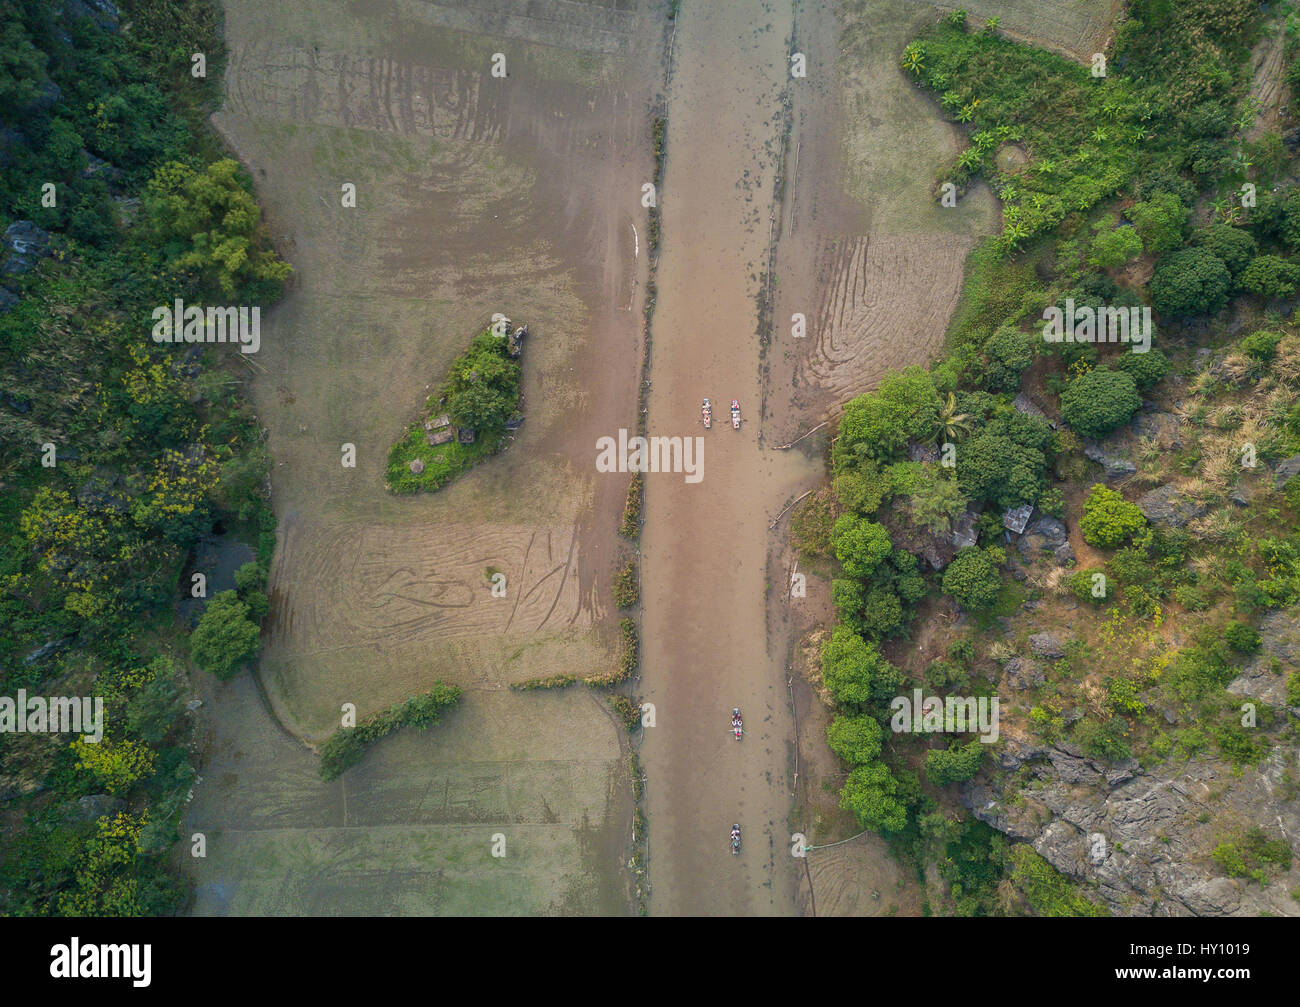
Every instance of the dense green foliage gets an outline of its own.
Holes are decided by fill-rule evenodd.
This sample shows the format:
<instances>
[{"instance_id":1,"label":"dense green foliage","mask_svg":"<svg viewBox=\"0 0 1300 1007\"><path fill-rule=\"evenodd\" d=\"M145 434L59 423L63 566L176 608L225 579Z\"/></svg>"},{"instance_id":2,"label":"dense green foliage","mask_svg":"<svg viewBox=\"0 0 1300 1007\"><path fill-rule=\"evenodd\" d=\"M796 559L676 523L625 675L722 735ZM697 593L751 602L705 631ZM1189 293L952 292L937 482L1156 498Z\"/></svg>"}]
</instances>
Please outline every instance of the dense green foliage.
<instances>
[{"instance_id":1,"label":"dense green foliage","mask_svg":"<svg viewBox=\"0 0 1300 1007\"><path fill-rule=\"evenodd\" d=\"M504 425L516 414L519 402L520 366L508 356L507 341L485 329L454 362L445 381L429 399L420 417L389 450L386 483L394 493L409 493L437 490L482 460L502 449L509 441ZM425 422L445 412L456 427L474 431L474 442L466 444L455 438L440 445L429 445ZM411 470L413 461L419 471Z\"/></svg>"},{"instance_id":2,"label":"dense green foliage","mask_svg":"<svg viewBox=\"0 0 1300 1007\"><path fill-rule=\"evenodd\" d=\"M21 218L49 232L49 252L0 278L18 302L0 313L0 522L7 541L0 596L0 694L33 693L61 680L105 699L104 740L30 748L0 734L0 761L9 775L32 784L6 804L8 826L0 862L0 914L141 915L175 911L185 894L164 868L194 775L181 696L188 691L183 625L173 615L183 587L188 596L190 556L201 537L222 529L254 544L264 565L275 547L274 521L265 499L267 464L257 419L242 398L230 347L157 345L150 337L151 311L174 302L266 305L290 271L272 250L244 173L219 155L205 130L222 58L218 11L208 0L133 0L122 5L130 31L112 31L75 12L85 6L29 2L3 4L0 34L0 111L5 131L0 167L0 212L4 225ZM227 670L253 653L266 600L259 581L246 579L238 596L215 597L191 647L213 667ZM127 808L86 818L77 800L119 797ZM189 53L207 52L209 79L189 76ZM53 206L43 199L46 181L55 184Z\"/></svg>"},{"instance_id":3,"label":"dense green foliage","mask_svg":"<svg viewBox=\"0 0 1300 1007\"><path fill-rule=\"evenodd\" d=\"M1096 368L1087 372L1069 383L1061 395L1062 418L1085 437L1100 438L1128 421L1141 406L1134 375L1127 370L1114 371L1104 368Z\"/></svg>"},{"instance_id":4,"label":"dense green foliage","mask_svg":"<svg viewBox=\"0 0 1300 1007\"><path fill-rule=\"evenodd\" d=\"M1116 548L1145 527L1146 520L1141 511L1136 505L1125 500L1121 494L1102 484L1094 484L1084 502L1080 527L1085 540L1090 544L1102 548Z\"/></svg>"},{"instance_id":5,"label":"dense green foliage","mask_svg":"<svg viewBox=\"0 0 1300 1007\"><path fill-rule=\"evenodd\" d=\"M1217 350L1213 369L1197 364L1196 395L1246 380L1272 382L1267 415L1249 414L1250 436L1237 407L1186 414L1165 381L1189 382L1193 326L1245 293L1269 301L1300 290L1300 189L1285 181L1295 170L1276 132L1248 142L1256 107L1245 100L1251 48L1262 9L1244 0L1187 4L1134 0L1107 57L1105 75L1000 36L993 22L980 32L959 10L926 27L900 56L901 69L966 130L969 146L935 178L964 190L978 174L1002 200L1003 232L971 253L945 356L922 374L915 367L848 403L832 448L832 483L802 517L800 539L841 564L831 583L840 622L823 648L823 679L838 710L827 740L851 770L840 799L862 827L883 831L920 864L932 860L950 886L945 908L958 913L1105 914L1029 846L1013 844L978 823L949 819L935 791L981 773L984 749L977 740L887 736L878 754L862 732L863 719L885 723L889 690L980 693L999 673L988 665L1023 646L997 627L1032 597L1035 612L1051 594L1033 574L1004 581L1006 510L1024 504L1078 527L1088 544L1114 551L1104 567L1076 571L1061 584L1090 605L1074 610L1104 638L1132 623L1159 629L1171 605L1203 613L1228 593L1243 614L1300 597L1300 545L1290 533L1250 541L1225 501L1224 473L1239 460L1216 436L1240 425L1271 460L1300 452L1300 407L1292 407L1300 360L1279 332L1241 340L1239 352ZM1017 686L1049 698L1024 710L1030 732L1049 740L1068 738L1093 760L1158 759L1211 749L1238 765L1260 758L1267 742L1237 725L1223 691L1253 641L1251 619L1228 625L1220 616L1207 637L1130 658L1123 647L1071 640L1065 657ZM974 610L968 632L980 645L919 666L911 644L889 642L908 633L912 607L901 603L901 626L879 583L904 551L926 557L925 592ZM1087 310L1154 307L1156 348L1138 353L1075 326L1079 340L1042 341L1039 312L1067 302ZM1215 511L1189 531L1148 525L1134 499L1149 471L1167 480L1175 463L1178 486ZM1130 454L1126 427L1149 395L1165 411L1138 426L1141 477L1119 491L1098 485L1079 508L1079 492L1101 476L1091 438L1108 454ZM1021 538L1015 565L1070 565L1070 549L1050 544L1040 554ZM1189 561L1214 555L1196 536L1235 543L1233 557L1216 576ZM1189 423L1216 434L1213 456L1200 443L1168 443L1171 428ZM1151 694L1179 714L1179 728L1164 736ZM991 765L983 770L1012 802L1021 786ZM1079 690L1096 665L1106 666L1100 701ZM952 555L949 536L958 521L977 544ZM1259 188L1259 207L1241 207L1239 189L1249 179ZM1300 509L1300 478L1286 500ZM924 633L945 632L941 616Z\"/></svg>"},{"instance_id":6,"label":"dense green foliage","mask_svg":"<svg viewBox=\"0 0 1300 1007\"><path fill-rule=\"evenodd\" d=\"M234 591L223 591L213 597L207 606L199 623L191 635L191 656L199 667L223 679L231 678L257 651L260 633L257 623L250 618L250 610Z\"/></svg>"},{"instance_id":7,"label":"dense green foliage","mask_svg":"<svg viewBox=\"0 0 1300 1007\"><path fill-rule=\"evenodd\" d=\"M360 762L370 744L403 727L410 727L422 730L438 722L444 711L458 704L462 694L460 688L438 681L431 690L413 697L384 711L365 718L352 728L339 728L321 748L320 776L326 780L335 779L348 769Z\"/></svg>"}]
</instances>

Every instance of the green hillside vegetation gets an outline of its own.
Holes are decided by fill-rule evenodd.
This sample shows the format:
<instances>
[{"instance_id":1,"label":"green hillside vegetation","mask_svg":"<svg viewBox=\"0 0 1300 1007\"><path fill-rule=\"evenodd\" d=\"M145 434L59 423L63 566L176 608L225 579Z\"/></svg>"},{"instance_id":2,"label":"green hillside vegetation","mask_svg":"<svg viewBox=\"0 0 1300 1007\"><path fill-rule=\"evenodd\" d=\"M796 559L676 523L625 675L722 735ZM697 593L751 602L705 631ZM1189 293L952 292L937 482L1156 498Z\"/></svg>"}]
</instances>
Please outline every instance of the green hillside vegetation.
<instances>
[{"instance_id":1,"label":"green hillside vegetation","mask_svg":"<svg viewBox=\"0 0 1300 1007\"><path fill-rule=\"evenodd\" d=\"M1047 662L1043 682L1002 698L1002 733L1073 742L1090 758L1154 765L1195 754L1237 767L1257 764L1275 736L1295 739L1295 721L1262 704L1260 729L1242 727L1238 699L1223 688L1239 673L1261 616L1300 601L1300 479L1276 486L1268 468L1300 450L1300 326L1275 299L1295 294L1294 253L1300 249L1300 188L1269 188L1294 169L1276 133L1249 145L1248 53L1259 26L1259 8L1239 0L1182 5L1135 0L1109 54L1107 76L966 24L960 12L927 28L901 53L901 69L969 130L971 146L937 181L987 178L1004 203L1004 231L972 252L945 354L928 368L908 368L846 404L831 456L831 483L792 515L797 544L812 565L829 563L838 622L822 650L822 678L837 708L828 741L849 772L840 799L862 827L882 832L918 871L933 862L950 886L942 911L960 914L1095 915L1105 910L1034 852L972 820L956 799L955 786L980 771L998 779L988 746L966 737L896 734L889 730L889 699L920 687L929 695L992 696L1004 661L1026 649L1024 621L999 624L1032 600L1036 628L1056 629L1066 638L1065 657ZM1043 311L1069 298L1080 306L1155 306L1155 349L1140 355L1123 345L1044 341ZM1074 548L1094 550L1063 580L1049 578L1053 558L1020 555L1006 540L1003 510L1027 504L1079 531ZM1133 477L1113 484L1084 451L1092 438L1118 450L1140 411L1174 413L1176 401L1187 431L1174 449L1138 438ZM970 614L966 629L952 631L949 658L922 668L907 641L915 621L952 606ZM1172 481L1192 514L1186 526L1151 524L1134 501L1149 489ZM968 506L984 509L973 518L974 545L956 551L948 532ZM1249 320L1237 337L1225 336L1216 313L1232 305ZM1005 144L1019 144L1028 161L1002 170L993 156ZM1134 285L1123 269L1141 257L1154 264L1149 283ZM916 565L932 546L948 550L941 573ZM1235 196L1247 180L1258 187L1259 206L1243 209ZM1015 407L1018 392L1028 393L1048 417ZM881 744L859 727L864 716L882 726ZM955 466L944 465L943 445L952 445Z\"/></svg>"},{"instance_id":2,"label":"green hillside vegetation","mask_svg":"<svg viewBox=\"0 0 1300 1007\"><path fill-rule=\"evenodd\" d=\"M97 745L71 735L0 735L0 780L7 832L0 854L0 914L131 915L171 913L182 907L186 892L165 868L194 774L183 698L193 661L219 675L235 674L256 652L259 623L267 608L263 585L275 544L275 521L267 504L264 435L241 390L247 374L234 347L157 345L150 339L152 309L174 302L268 305L291 272L270 247L246 173L218 153L205 127L223 62L218 10L206 0L131 0L121 9L131 31L70 14L78 5L6 3L0 31L0 227L27 220L43 235L31 255L7 257L0 325L0 526L7 542L0 569L0 694L103 696L105 738ZM190 588L190 554L201 536L223 530L254 545L258 556L232 592L212 598L193 637L173 613ZM190 77L189 53L207 53L208 78Z\"/></svg>"}]
</instances>

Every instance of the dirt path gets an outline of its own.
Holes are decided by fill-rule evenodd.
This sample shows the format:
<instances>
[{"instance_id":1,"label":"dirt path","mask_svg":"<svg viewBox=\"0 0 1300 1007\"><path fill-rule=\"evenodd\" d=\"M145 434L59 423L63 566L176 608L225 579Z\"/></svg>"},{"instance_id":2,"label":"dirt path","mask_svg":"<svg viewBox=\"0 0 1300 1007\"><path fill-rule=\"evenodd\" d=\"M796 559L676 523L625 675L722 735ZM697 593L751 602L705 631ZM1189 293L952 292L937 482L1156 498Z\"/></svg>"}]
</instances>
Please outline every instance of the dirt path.
<instances>
[{"instance_id":1,"label":"dirt path","mask_svg":"<svg viewBox=\"0 0 1300 1007\"><path fill-rule=\"evenodd\" d=\"M755 304L766 255L793 4L786 0L756 12L749 4L684 3L677 27L674 76L669 91L668 165L662 204L665 242L659 263L649 427L652 435L704 434L704 479L693 486L678 475L649 475L643 548L645 700L656 705L657 726L649 730L641 754L647 777L653 914L787 914L795 912L796 861L789 855L792 733L781 654L768 651L765 596L785 586L767 583L768 522L789 498L819 478L819 467L796 453L764 451L758 445L759 347ZM733 396L755 417L738 432L731 430L725 409ZM746 714L747 738L737 745L728 732L730 709L738 704ZM697 420L702 397L717 403L715 429L704 433ZM741 823L745 839L742 856L732 857L726 837L731 822Z\"/></svg>"}]
</instances>

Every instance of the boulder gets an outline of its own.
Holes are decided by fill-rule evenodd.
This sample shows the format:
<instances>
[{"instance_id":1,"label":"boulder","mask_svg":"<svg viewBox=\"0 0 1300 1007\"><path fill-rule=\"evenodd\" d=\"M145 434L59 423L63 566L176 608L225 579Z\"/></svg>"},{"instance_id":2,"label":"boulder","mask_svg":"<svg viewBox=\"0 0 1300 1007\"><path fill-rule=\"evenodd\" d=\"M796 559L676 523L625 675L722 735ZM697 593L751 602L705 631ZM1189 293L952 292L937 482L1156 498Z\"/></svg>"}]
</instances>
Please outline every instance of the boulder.
<instances>
[{"instance_id":1,"label":"boulder","mask_svg":"<svg viewBox=\"0 0 1300 1007\"><path fill-rule=\"evenodd\" d=\"M1091 441L1085 441L1084 450L1085 457L1101 465L1105 472L1106 479L1111 480L1134 474L1137 470L1134 463L1111 450Z\"/></svg>"},{"instance_id":2,"label":"boulder","mask_svg":"<svg viewBox=\"0 0 1300 1007\"><path fill-rule=\"evenodd\" d=\"M5 260L0 272L7 274L21 274L30 271L35 265L38 259L49 254L50 234L29 221L21 220L8 225L4 233Z\"/></svg>"},{"instance_id":3,"label":"boulder","mask_svg":"<svg viewBox=\"0 0 1300 1007\"><path fill-rule=\"evenodd\" d=\"M1017 656L1008 661L1004 669L1009 683L1013 689L1022 690L1040 686L1045 682L1045 675L1042 663Z\"/></svg>"},{"instance_id":4,"label":"boulder","mask_svg":"<svg viewBox=\"0 0 1300 1007\"><path fill-rule=\"evenodd\" d=\"M0 287L0 313L6 312L17 305L21 301L19 297L5 287Z\"/></svg>"},{"instance_id":5,"label":"boulder","mask_svg":"<svg viewBox=\"0 0 1300 1007\"><path fill-rule=\"evenodd\" d=\"M1017 543L1017 550L1027 559L1032 560L1037 553L1045 551L1052 553L1057 563L1063 565L1074 560L1074 554L1068 540L1068 532L1063 523L1049 516L1041 516L1027 527Z\"/></svg>"},{"instance_id":6,"label":"boulder","mask_svg":"<svg viewBox=\"0 0 1300 1007\"><path fill-rule=\"evenodd\" d=\"M933 447L914 440L908 442L907 449L908 460L915 462L936 462L939 457L938 451Z\"/></svg>"},{"instance_id":7,"label":"boulder","mask_svg":"<svg viewBox=\"0 0 1300 1007\"><path fill-rule=\"evenodd\" d=\"M1046 413L1030 399L1026 393L1020 391L1013 400L1013 407L1019 412L1045 421L1049 419Z\"/></svg>"},{"instance_id":8,"label":"boulder","mask_svg":"<svg viewBox=\"0 0 1300 1007\"><path fill-rule=\"evenodd\" d=\"M976 529L977 513L968 509L956 520L951 536L951 542L954 548L959 550L975 545L978 537Z\"/></svg>"},{"instance_id":9,"label":"boulder","mask_svg":"<svg viewBox=\"0 0 1300 1007\"><path fill-rule=\"evenodd\" d=\"M1171 413L1161 412L1139 413L1132 423L1132 431L1139 437L1154 441L1161 450L1168 451L1180 450L1183 446L1178 417Z\"/></svg>"},{"instance_id":10,"label":"boulder","mask_svg":"<svg viewBox=\"0 0 1300 1007\"><path fill-rule=\"evenodd\" d=\"M1281 488L1292 478L1300 473L1300 455L1295 455L1279 463L1274 472L1274 480L1276 488Z\"/></svg>"},{"instance_id":11,"label":"boulder","mask_svg":"<svg viewBox=\"0 0 1300 1007\"><path fill-rule=\"evenodd\" d=\"M1052 660L1060 659L1065 656L1064 642L1057 634L1042 632L1030 635L1029 644L1031 651L1035 656Z\"/></svg>"},{"instance_id":12,"label":"boulder","mask_svg":"<svg viewBox=\"0 0 1300 1007\"><path fill-rule=\"evenodd\" d=\"M1161 527L1182 528L1190 521L1205 514L1208 508L1182 495L1174 484L1165 484L1144 494L1137 502L1137 506L1151 523Z\"/></svg>"},{"instance_id":13,"label":"boulder","mask_svg":"<svg viewBox=\"0 0 1300 1007\"><path fill-rule=\"evenodd\" d=\"M1300 665L1300 609L1272 609L1262 619L1257 630L1260 634L1262 651L1265 655L1277 659L1290 669Z\"/></svg>"}]
</instances>

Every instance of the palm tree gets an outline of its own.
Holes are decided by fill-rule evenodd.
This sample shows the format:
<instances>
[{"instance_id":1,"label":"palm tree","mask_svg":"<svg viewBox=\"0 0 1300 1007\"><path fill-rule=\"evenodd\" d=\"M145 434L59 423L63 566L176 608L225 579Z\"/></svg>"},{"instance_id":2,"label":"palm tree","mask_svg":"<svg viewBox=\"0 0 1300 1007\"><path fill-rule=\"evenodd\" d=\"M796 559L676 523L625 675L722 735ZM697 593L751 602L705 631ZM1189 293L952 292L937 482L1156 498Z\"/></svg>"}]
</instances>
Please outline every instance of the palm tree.
<instances>
[{"instance_id":1,"label":"palm tree","mask_svg":"<svg viewBox=\"0 0 1300 1007\"><path fill-rule=\"evenodd\" d=\"M971 431L973 417L969 414L958 412L954 393L949 391L946 401L941 406L936 418L933 438L936 442L940 440L955 441L960 436L968 435Z\"/></svg>"}]
</instances>

